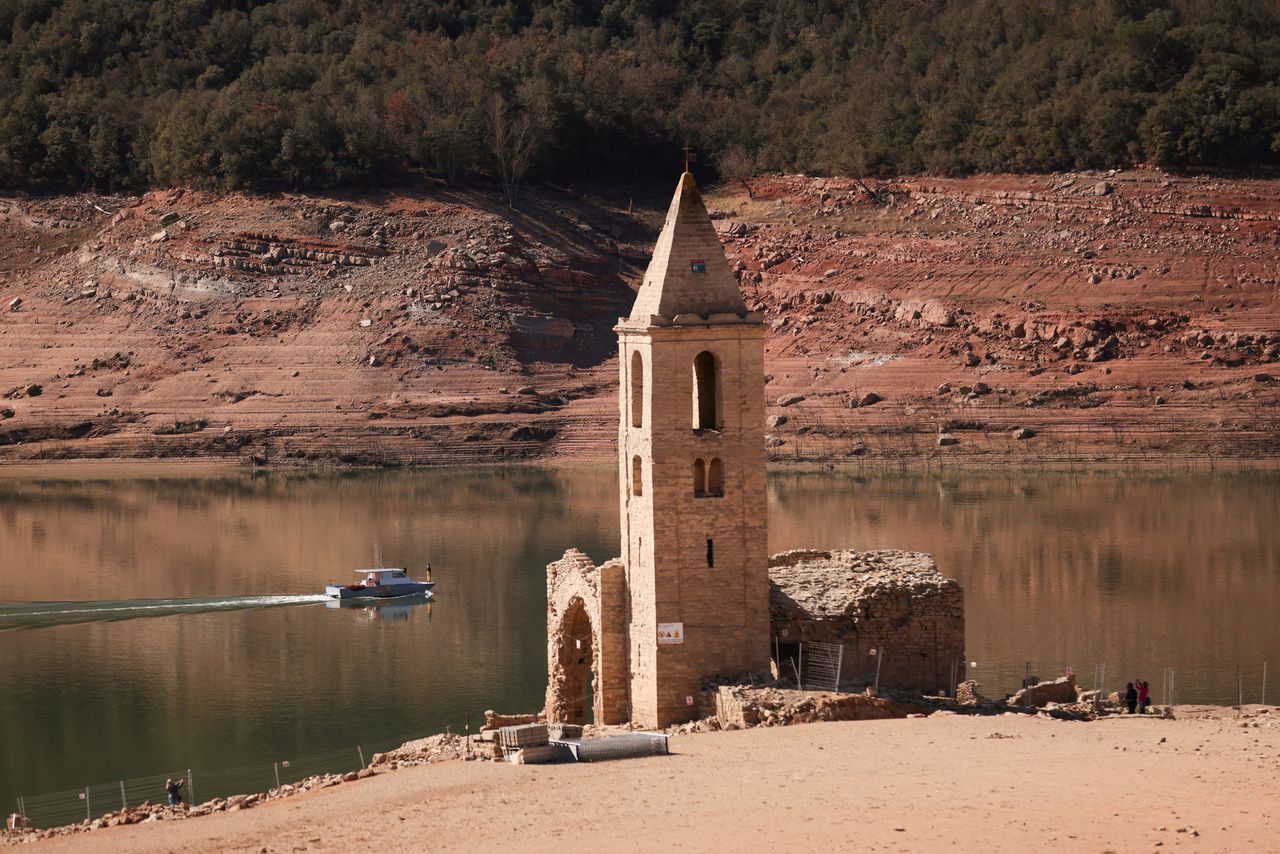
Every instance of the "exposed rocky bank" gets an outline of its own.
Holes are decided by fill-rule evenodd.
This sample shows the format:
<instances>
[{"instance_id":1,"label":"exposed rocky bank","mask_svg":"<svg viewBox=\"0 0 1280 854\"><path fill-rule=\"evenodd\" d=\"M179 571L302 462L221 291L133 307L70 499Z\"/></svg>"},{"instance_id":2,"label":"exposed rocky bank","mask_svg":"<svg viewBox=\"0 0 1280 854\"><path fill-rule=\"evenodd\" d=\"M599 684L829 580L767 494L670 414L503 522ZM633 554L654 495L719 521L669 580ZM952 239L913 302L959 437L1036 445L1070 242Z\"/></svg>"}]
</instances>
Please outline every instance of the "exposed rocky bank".
<instances>
[{"instance_id":1,"label":"exposed rocky bank","mask_svg":"<svg viewBox=\"0 0 1280 854\"><path fill-rule=\"evenodd\" d=\"M614 323L629 307L663 211L632 212L564 192L543 189L514 214L483 190L444 190L349 197L253 196L176 190L141 196L0 200L0 460L111 457L214 456L268 463L428 464L536 459L612 460L617 407ZM1276 456L1280 449L1280 180L1190 177L1137 172L903 180L867 187L856 181L785 176L723 186L706 197L751 306L764 311L771 325L766 349L769 457L775 460L902 459L1064 461Z\"/></svg>"}]
</instances>

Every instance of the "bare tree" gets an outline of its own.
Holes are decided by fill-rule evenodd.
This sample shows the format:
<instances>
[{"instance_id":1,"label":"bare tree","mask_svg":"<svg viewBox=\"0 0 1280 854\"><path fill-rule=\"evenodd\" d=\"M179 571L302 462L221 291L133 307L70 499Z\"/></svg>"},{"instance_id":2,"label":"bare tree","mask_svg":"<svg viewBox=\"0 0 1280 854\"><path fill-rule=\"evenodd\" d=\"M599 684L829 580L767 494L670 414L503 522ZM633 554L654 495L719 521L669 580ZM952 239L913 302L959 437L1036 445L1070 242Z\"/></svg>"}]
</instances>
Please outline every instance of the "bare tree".
<instances>
[{"instance_id":1,"label":"bare tree","mask_svg":"<svg viewBox=\"0 0 1280 854\"><path fill-rule=\"evenodd\" d=\"M502 93L494 91L490 96L487 116L489 127L491 151L495 156L509 207L516 206L519 185L527 172L538 142L538 134L541 129L538 113L530 109L512 105Z\"/></svg>"},{"instance_id":2,"label":"bare tree","mask_svg":"<svg viewBox=\"0 0 1280 854\"><path fill-rule=\"evenodd\" d=\"M754 176L757 166L756 159L744 146L734 145L717 157L717 165L722 176L730 180L740 183L744 188L750 201L754 199L749 179Z\"/></svg>"}]
</instances>

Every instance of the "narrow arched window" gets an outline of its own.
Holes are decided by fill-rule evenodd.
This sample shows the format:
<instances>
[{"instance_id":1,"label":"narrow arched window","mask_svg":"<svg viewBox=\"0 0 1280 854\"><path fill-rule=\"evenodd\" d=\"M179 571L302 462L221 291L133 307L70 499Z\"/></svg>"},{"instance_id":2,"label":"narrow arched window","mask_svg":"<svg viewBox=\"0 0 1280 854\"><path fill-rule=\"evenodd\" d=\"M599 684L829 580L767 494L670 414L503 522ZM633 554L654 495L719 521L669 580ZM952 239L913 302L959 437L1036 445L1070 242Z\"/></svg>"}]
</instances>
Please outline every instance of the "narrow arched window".
<instances>
[{"instance_id":1,"label":"narrow arched window","mask_svg":"<svg viewBox=\"0 0 1280 854\"><path fill-rule=\"evenodd\" d=\"M724 492L723 466L720 458L714 458L710 462L707 468L706 489L706 494L714 496L722 496Z\"/></svg>"},{"instance_id":2,"label":"narrow arched window","mask_svg":"<svg viewBox=\"0 0 1280 854\"><path fill-rule=\"evenodd\" d=\"M632 491L633 495L639 496L643 494L642 479L643 478L641 457L637 455L632 458Z\"/></svg>"},{"instance_id":3,"label":"narrow arched window","mask_svg":"<svg viewBox=\"0 0 1280 854\"><path fill-rule=\"evenodd\" d=\"M706 467L704 462L701 458L694 460L693 469L693 493L695 497L702 497L706 491Z\"/></svg>"},{"instance_id":4,"label":"narrow arched window","mask_svg":"<svg viewBox=\"0 0 1280 854\"><path fill-rule=\"evenodd\" d=\"M715 356L706 350L697 355L693 364L693 430L719 429L718 407L719 389L718 367Z\"/></svg>"},{"instance_id":5,"label":"narrow arched window","mask_svg":"<svg viewBox=\"0 0 1280 854\"><path fill-rule=\"evenodd\" d=\"M644 377L643 358L639 351L632 352L630 372L631 404L631 423L633 427L642 427L643 421Z\"/></svg>"}]
</instances>

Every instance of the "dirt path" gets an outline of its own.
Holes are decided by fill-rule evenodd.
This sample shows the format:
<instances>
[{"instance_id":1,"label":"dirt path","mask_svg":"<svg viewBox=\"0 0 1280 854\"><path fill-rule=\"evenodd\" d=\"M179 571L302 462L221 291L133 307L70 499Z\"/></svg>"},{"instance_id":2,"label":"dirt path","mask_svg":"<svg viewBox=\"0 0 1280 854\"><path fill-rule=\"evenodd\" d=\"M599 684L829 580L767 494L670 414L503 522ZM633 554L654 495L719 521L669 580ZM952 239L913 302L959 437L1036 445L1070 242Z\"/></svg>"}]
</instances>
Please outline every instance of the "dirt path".
<instances>
[{"instance_id":1,"label":"dirt path","mask_svg":"<svg viewBox=\"0 0 1280 854\"><path fill-rule=\"evenodd\" d=\"M243 811L187 821L107 829L36 844L31 851L409 851L432 850L610 851L987 850L1137 851L1159 847L1193 851L1272 851L1280 834L1280 715L1273 710L1242 725L1227 715L1193 720L1114 718L1087 724L1011 715L836 723L673 737L671 757L597 764L536 767L457 762L411 768Z\"/></svg>"}]
</instances>

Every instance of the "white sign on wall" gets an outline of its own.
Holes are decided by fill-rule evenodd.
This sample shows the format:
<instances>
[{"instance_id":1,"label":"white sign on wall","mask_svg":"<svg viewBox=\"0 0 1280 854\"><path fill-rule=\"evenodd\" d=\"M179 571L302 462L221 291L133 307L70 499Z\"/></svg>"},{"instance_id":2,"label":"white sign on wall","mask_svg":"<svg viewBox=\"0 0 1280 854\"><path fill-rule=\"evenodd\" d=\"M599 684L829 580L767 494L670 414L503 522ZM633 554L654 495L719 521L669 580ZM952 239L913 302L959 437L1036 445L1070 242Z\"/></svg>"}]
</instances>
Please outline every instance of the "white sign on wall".
<instances>
[{"instance_id":1,"label":"white sign on wall","mask_svg":"<svg viewBox=\"0 0 1280 854\"><path fill-rule=\"evenodd\" d=\"M659 623L657 629L657 639L659 644L682 644L684 639L684 629L682 621L674 623Z\"/></svg>"}]
</instances>

